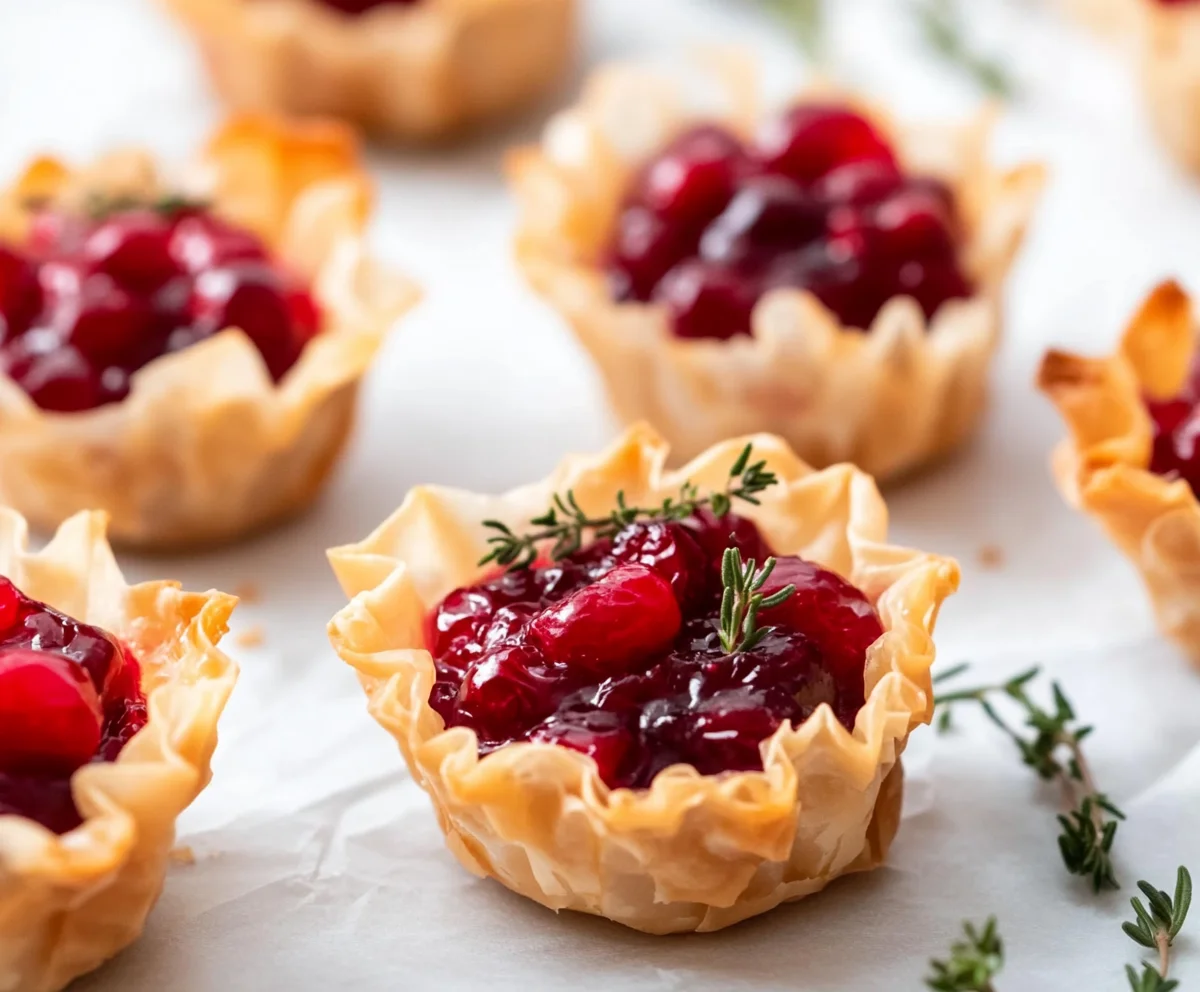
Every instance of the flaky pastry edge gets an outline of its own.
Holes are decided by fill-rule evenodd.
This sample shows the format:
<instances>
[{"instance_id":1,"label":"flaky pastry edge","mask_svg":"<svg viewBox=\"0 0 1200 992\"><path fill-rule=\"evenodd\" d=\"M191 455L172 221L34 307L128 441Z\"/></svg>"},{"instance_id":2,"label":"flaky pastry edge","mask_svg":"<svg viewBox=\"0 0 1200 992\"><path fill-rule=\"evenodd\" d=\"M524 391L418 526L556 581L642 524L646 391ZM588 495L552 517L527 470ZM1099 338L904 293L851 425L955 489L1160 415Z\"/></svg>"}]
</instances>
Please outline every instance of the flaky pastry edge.
<instances>
[{"instance_id":1,"label":"flaky pastry edge","mask_svg":"<svg viewBox=\"0 0 1200 992\"><path fill-rule=\"evenodd\" d=\"M1200 505L1186 480L1165 478L1149 471L1154 430L1143 396L1165 399L1177 394L1186 380L1196 348L1196 325L1191 300L1175 282L1166 282L1155 289L1129 323L1117 352L1105 358L1087 358L1059 351L1049 351L1041 363L1037 383L1061 413L1070 434L1054 451L1051 470L1067 503L1091 516L1141 572L1161 629L1200 667Z\"/></svg>"},{"instance_id":2,"label":"flaky pastry edge","mask_svg":"<svg viewBox=\"0 0 1200 992\"><path fill-rule=\"evenodd\" d=\"M550 120L540 145L510 153L508 171L522 208L515 245L516 257L530 283L564 315L597 366L616 414L623 422L650 421L670 440L674 457L685 461L722 438L761 430L781 435L809 464L824 466L848 460L881 480L903 474L955 449L972 433L984 406L989 361L1000 334L1002 283L1022 240L1043 183L1044 169L1031 163L1003 173L988 167L985 152L993 114L983 113L967 126L899 129L887 115L847 94L823 86L806 91L801 97L834 95L866 113L896 141L906 168L939 176L953 185L969 235L963 259L981 289L972 299L945 304L928 327L921 309L908 297L894 298L881 311L866 334L846 327L810 293L776 289L761 299L753 315L753 335L725 341L675 339L660 306L613 302L597 263L628 182L637 166L687 124L715 119L748 136L763 112L755 67L739 57L722 53L695 59L681 73L622 63L599 70L588 83L579 104Z\"/></svg>"},{"instance_id":3,"label":"flaky pastry edge","mask_svg":"<svg viewBox=\"0 0 1200 992\"><path fill-rule=\"evenodd\" d=\"M0 499L21 511L39 529L50 530L80 509L107 510L113 541L157 550L229 541L301 511L317 496L340 453L354 418L358 386L390 327L420 296L412 283L369 258L363 235L372 193L352 132L330 121L289 124L263 117L234 117L214 134L201 156L177 177L163 174L148 153L130 150L106 156L87 168L73 169L49 157L36 160L0 199L0 239L21 240L31 217L29 202L80 205L92 194L144 196L176 188L211 201L216 212L257 232L286 263L310 281L326 325L277 386L271 379L259 352L239 329L230 329L180 352L156 359L134 375L127 399L87 412L60 414L40 410L12 380L0 373Z\"/></svg>"},{"instance_id":4,"label":"flaky pastry edge","mask_svg":"<svg viewBox=\"0 0 1200 992\"><path fill-rule=\"evenodd\" d=\"M214 85L224 100L237 110L331 116L351 121L383 136L411 141L436 140L519 108L552 88L568 69L575 46L576 0L424 0L411 6L385 6L353 18L328 9L314 0L161 0L197 38Z\"/></svg>"},{"instance_id":5,"label":"flaky pastry edge","mask_svg":"<svg viewBox=\"0 0 1200 992\"><path fill-rule=\"evenodd\" d=\"M29 552L26 521L12 509L0 508L0 571L29 596L121 637L139 658L150 719L113 762L88 764L72 776L72 790L85 822L60 837L30 819L0 815L0 985L21 992L54 992L136 940L163 884L177 818L208 783L219 717L238 675L235 664L217 647L237 598L220 592L186 593L174 582L148 582L128 587L106 541L104 513L79 513L64 523L42 552Z\"/></svg>"},{"instance_id":6,"label":"flaky pastry edge","mask_svg":"<svg viewBox=\"0 0 1200 992\"><path fill-rule=\"evenodd\" d=\"M330 550L330 562L350 602L329 624L330 639L341 658L358 672L374 718L395 737L415 780L430 794L450 848L469 871L490 877L550 908L587 911L650 933L719 929L820 889L841 874L880 865L898 825L903 780L899 759L911 729L929 721L933 705L929 671L934 658L932 632L942 600L956 589L960 572L952 560L885 544L887 510L871 478L847 465L814 472L778 438L764 435L720 443L677 471L665 471L668 444L648 426L638 424L600 454L567 457L548 478L495 497L436 487L414 488L397 511L363 542ZM765 771L702 776L687 765L666 769L647 790L609 789L584 755L550 744L515 743L479 759L474 731L445 726L426 701L434 678L432 659L423 646L425 615L450 590L480 578L486 535L481 520L498 519L518 528L548 505L551 494L571 489L587 512L606 512L623 489L631 505L650 505L689 479L703 491L722 486L745 440L780 478L758 507L739 505L780 553L805 555L845 575L875 601L887 633L869 650L866 671L867 699L851 734L824 704L797 729L785 724L763 747Z\"/></svg>"}]
</instances>

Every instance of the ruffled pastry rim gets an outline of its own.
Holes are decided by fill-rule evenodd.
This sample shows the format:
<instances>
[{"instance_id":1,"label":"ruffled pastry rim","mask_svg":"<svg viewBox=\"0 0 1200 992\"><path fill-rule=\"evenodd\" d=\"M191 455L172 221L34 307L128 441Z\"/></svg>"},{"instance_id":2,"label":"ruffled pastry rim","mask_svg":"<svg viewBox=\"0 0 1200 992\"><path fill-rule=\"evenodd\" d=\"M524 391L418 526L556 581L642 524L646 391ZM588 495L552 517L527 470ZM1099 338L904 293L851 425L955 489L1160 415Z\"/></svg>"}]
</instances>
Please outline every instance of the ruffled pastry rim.
<instances>
[{"instance_id":1,"label":"ruffled pastry rim","mask_svg":"<svg viewBox=\"0 0 1200 992\"><path fill-rule=\"evenodd\" d=\"M347 16L311 0L160 0L199 38L212 80L224 99L235 108L302 115L323 114L351 121L383 136L408 141L438 141L529 104L563 77L575 49L576 0L423 0L410 6L381 7L358 16Z\"/></svg>"},{"instance_id":2,"label":"ruffled pastry rim","mask_svg":"<svg viewBox=\"0 0 1200 992\"><path fill-rule=\"evenodd\" d=\"M1200 503L1185 480L1167 478L1149 471L1154 429L1142 396L1165 399L1177 394L1186 380L1196 349L1196 322L1191 300L1175 281L1158 285L1132 318L1114 355L1090 359L1061 351L1048 351L1041 364L1036 383L1060 411L1069 433L1053 453L1052 472L1067 503L1091 516L1141 572L1161 628L1200 666Z\"/></svg>"},{"instance_id":3,"label":"ruffled pastry rim","mask_svg":"<svg viewBox=\"0 0 1200 992\"><path fill-rule=\"evenodd\" d=\"M0 931L5 949L0 966L8 987L36 992L60 988L77 975L93 968L135 939L161 887L177 817L208 783L219 717L237 678L236 665L217 646L237 599L221 592L185 593L176 582L159 581L127 586L106 540L104 513L80 513L65 522L41 552L28 551L28 525L16 511L0 507L0 571L28 595L124 638L141 663L150 719L113 762L86 765L72 776L72 790L85 822L61 837L24 816L0 815L0 858L6 880L0 895Z\"/></svg>"},{"instance_id":4,"label":"ruffled pastry rim","mask_svg":"<svg viewBox=\"0 0 1200 992\"><path fill-rule=\"evenodd\" d=\"M969 236L962 259L981 289L972 299L947 303L928 324L914 300L899 296L885 305L866 334L845 326L807 291L777 290L763 296L755 310L752 336L723 341L678 339L671 333L660 306L612 302L595 261L608 235L621 193L638 164L685 125L701 120L721 121L748 135L762 113L754 65L722 52L688 65L692 73L670 75L639 65L617 64L595 72L577 105L550 120L540 145L516 150L508 158L509 177L523 207L515 244L517 260L533 287L563 313L599 368L618 416L628 422L649 419L669 440L681 460L728 436L760 430L779 433L806 461L821 466L849 460L881 480L903 474L951 450L970 434L984 406L988 362L999 337L1001 290L1044 181L1044 169L1031 163L1003 173L988 167L985 151L994 115L989 109L966 126L901 128L882 110L825 85L805 90L800 98L832 96L860 109L892 137L908 168L946 178L956 194ZM687 83L699 78L700 107L688 105ZM856 423L847 418L856 410L864 411Z\"/></svg>"},{"instance_id":5,"label":"ruffled pastry rim","mask_svg":"<svg viewBox=\"0 0 1200 992\"><path fill-rule=\"evenodd\" d=\"M27 204L53 202L78 205L91 194L145 196L174 189L211 202L213 211L260 234L279 258L309 280L326 324L278 384L272 381L259 351L239 329L229 328L183 351L155 359L133 375L129 395L118 403L65 415L39 409L16 383L0 372L0 443L17 441L35 447L88 443L100 436L115 446L135 446L152 424L186 422L190 437L200 437L202 424L215 430L223 418L256 425L257 435L241 432L242 443L255 447L238 455L250 470L256 462L300 452L318 417L351 421L357 386L394 322L420 299L413 283L378 264L366 252L364 232L373 192L353 132L338 123L319 121L287 123L263 116L245 115L232 118L213 134L200 156L174 176L165 174L146 151L118 151L78 170L47 156L34 161L0 199L0 237L20 241L32 216ZM110 512L110 535L116 541L152 548L211 543L206 535L158 533L154 519L139 519L90 492L79 492L70 511L97 506ZM231 528L215 540L229 540L265 525L310 501L324 480L323 474L286 511ZM5 497L39 526L53 527L70 513L44 518L38 500L3 487ZM324 460L327 472L345 436L343 429ZM0 479L13 475L11 446ZM152 480L154 464L138 464L137 471Z\"/></svg>"},{"instance_id":6,"label":"ruffled pastry rim","mask_svg":"<svg viewBox=\"0 0 1200 992\"><path fill-rule=\"evenodd\" d=\"M953 560L884 544L888 513L871 478L849 465L814 472L775 437L762 435L721 443L677 471L666 472L667 443L650 428L639 424L598 455L567 457L547 479L492 498L434 486L412 489L399 509L362 542L329 550L331 565L350 601L329 623L330 638L339 656L356 670L369 699L369 711L397 740L415 780L431 794L449 845L464 865L554 909L575 907L652 933L717 929L818 889L842 871L867 869L881 862L899 817L899 755L912 728L930 720L933 704L929 673L934 651L931 634L941 602L957 587L959 572ZM823 705L798 728L782 727L765 745L765 771L702 776L686 765L666 769L644 790L611 789L600 779L593 760L554 744L512 744L479 759L474 731L449 729L426 701L434 678L432 659L422 645L425 612L452 589L481 577L477 562L486 547L485 517L518 526L546 506L552 493L572 489L588 512L611 506L615 491L623 488L633 501L676 490L688 478L705 490L721 484L746 439L781 479L757 507L738 507L756 520L781 554L801 552L845 574L876 601L886 632L867 655L867 700L851 733ZM511 840L549 833L558 817L569 817L580 851L606 846L646 854L645 876L654 879L656 902L623 901L618 909L595 892L568 891L573 868L542 849L528 877L498 867L491 854ZM842 853L836 870L751 892L746 876L789 858L800 808L796 793L807 772L838 783L825 798L831 809L810 805L804 814L837 822L839 802L852 810L860 826L871 818L878 788L889 794L878 809L891 822ZM739 862L737 881L718 877L707 891L696 891L676 870L693 856L691 826L704 817L722 837L722 856ZM682 916L658 904L669 897L697 905ZM530 782L545 800L537 809L525 807Z\"/></svg>"}]
</instances>

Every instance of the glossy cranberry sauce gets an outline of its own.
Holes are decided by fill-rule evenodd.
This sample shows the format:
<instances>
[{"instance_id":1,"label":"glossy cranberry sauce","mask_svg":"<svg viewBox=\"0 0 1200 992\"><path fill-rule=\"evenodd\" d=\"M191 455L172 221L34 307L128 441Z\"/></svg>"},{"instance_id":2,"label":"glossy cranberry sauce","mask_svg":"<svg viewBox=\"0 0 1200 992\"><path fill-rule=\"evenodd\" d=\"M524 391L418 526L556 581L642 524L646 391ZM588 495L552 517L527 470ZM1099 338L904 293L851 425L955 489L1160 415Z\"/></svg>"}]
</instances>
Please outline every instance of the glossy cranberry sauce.
<instances>
[{"instance_id":1,"label":"glossy cranberry sauce","mask_svg":"<svg viewBox=\"0 0 1200 992\"><path fill-rule=\"evenodd\" d=\"M752 651L726 654L720 643L721 558L728 546L761 563L772 553L751 521L731 515L718 519L705 511L685 522L639 522L560 561L506 573L449 594L430 616L428 636L438 675L429 702L449 725L474 728L483 754L514 741L548 741L592 756L604 781L614 787L647 787L659 770L685 762L704 774L763 768L759 747L786 719L796 726L825 702L849 728L864 701L865 650L883 633L878 616L863 594L835 574L796 557L780 558L763 591L768 595L792 583L797 591L780 605L760 613L760 623L775 627Z\"/></svg>"},{"instance_id":2,"label":"glossy cranberry sauce","mask_svg":"<svg viewBox=\"0 0 1200 992\"><path fill-rule=\"evenodd\" d=\"M1146 406L1152 420L1154 431L1150 471L1160 475L1185 479L1194 491L1200 496L1200 356L1199 356L1178 396L1165 400L1146 399Z\"/></svg>"},{"instance_id":3,"label":"glossy cranberry sauce","mask_svg":"<svg viewBox=\"0 0 1200 992\"><path fill-rule=\"evenodd\" d=\"M156 207L123 206L94 217L43 210L36 215L28 241L20 246L0 244L0 367L43 409L62 412L86 410L125 398L131 375L153 359L187 347L233 325L242 328L259 350L274 380L282 377L320 327L320 312L306 288L271 259L261 239L194 206L166 203Z\"/></svg>"},{"instance_id":4,"label":"glossy cranberry sauce","mask_svg":"<svg viewBox=\"0 0 1200 992\"><path fill-rule=\"evenodd\" d=\"M969 296L973 291L956 258L961 234L952 192L936 179L904 175L888 142L865 118L840 105L801 104L768 121L749 145L721 126L703 125L683 133L638 173L618 216L606 259L610 286L617 301L652 301L666 306L675 334L687 338L726 338L750 332L750 312L766 291L783 287L809 290L848 326L867 329L882 306L897 295L912 296L930 318L945 301Z\"/></svg>"},{"instance_id":5,"label":"glossy cranberry sauce","mask_svg":"<svg viewBox=\"0 0 1200 992\"><path fill-rule=\"evenodd\" d=\"M114 761L123 747L147 722L146 702L140 687L140 668L132 653L110 634L75 620L23 595L8 579L0 578L0 815L15 814L31 818L57 833L65 833L82 822L70 792L70 775L89 761Z\"/></svg>"}]
</instances>

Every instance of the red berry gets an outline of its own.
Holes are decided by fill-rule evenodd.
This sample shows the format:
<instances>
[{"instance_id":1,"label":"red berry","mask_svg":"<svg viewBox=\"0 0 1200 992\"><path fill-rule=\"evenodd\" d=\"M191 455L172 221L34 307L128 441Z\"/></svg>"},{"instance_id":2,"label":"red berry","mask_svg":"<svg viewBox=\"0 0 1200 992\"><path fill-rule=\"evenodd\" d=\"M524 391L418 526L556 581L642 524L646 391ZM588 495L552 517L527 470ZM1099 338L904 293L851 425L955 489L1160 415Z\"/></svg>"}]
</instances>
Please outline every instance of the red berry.
<instances>
[{"instance_id":1,"label":"red berry","mask_svg":"<svg viewBox=\"0 0 1200 992\"><path fill-rule=\"evenodd\" d=\"M547 672L540 657L530 647L506 646L484 655L468 669L458 694L457 702L460 711L486 740L498 740L524 730L541 720L553 710L562 693L563 682Z\"/></svg>"},{"instance_id":2,"label":"red berry","mask_svg":"<svg viewBox=\"0 0 1200 992\"><path fill-rule=\"evenodd\" d=\"M553 662L587 670L602 676L621 673L669 646L681 626L680 608L669 583L642 565L630 564L617 567L594 583L578 590L534 617L529 625L529 636Z\"/></svg>"},{"instance_id":3,"label":"red berry","mask_svg":"<svg viewBox=\"0 0 1200 992\"><path fill-rule=\"evenodd\" d=\"M214 332L229 328L240 328L259 350L272 377L277 380L295 363L304 344L293 331L288 287L276 271L261 263L248 262L203 272L196 279L188 310L196 326Z\"/></svg>"},{"instance_id":4,"label":"red berry","mask_svg":"<svg viewBox=\"0 0 1200 992\"><path fill-rule=\"evenodd\" d=\"M22 388L36 405L43 409L58 412L70 412L89 409L98 404L101 394L99 374L77 349L67 344L43 353L30 352L26 344L32 339L27 336L18 339L0 353L0 368Z\"/></svg>"},{"instance_id":5,"label":"red berry","mask_svg":"<svg viewBox=\"0 0 1200 992\"><path fill-rule=\"evenodd\" d=\"M171 225L161 213L145 209L136 209L117 214L101 222L87 237L83 247L83 257L98 271L110 276L124 287L142 291L153 291L178 273L179 269L168 250L172 235Z\"/></svg>"},{"instance_id":6,"label":"red berry","mask_svg":"<svg viewBox=\"0 0 1200 992\"><path fill-rule=\"evenodd\" d=\"M187 272L196 273L221 265L244 261L266 261L267 256L265 247L260 239L249 231L228 225L211 214L186 214L178 220L170 237L168 253L173 263Z\"/></svg>"},{"instance_id":7,"label":"red berry","mask_svg":"<svg viewBox=\"0 0 1200 992\"><path fill-rule=\"evenodd\" d=\"M695 605L707 592L708 563L692 532L682 522L644 521L631 524L614 536L610 554L615 563L642 565L669 582L677 600L684 607Z\"/></svg>"},{"instance_id":8,"label":"red berry","mask_svg":"<svg viewBox=\"0 0 1200 992\"><path fill-rule=\"evenodd\" d=\"M894 162L886 159L864 159L835 167L820 178L812 187L812 194L819 202L829 205L865 206L875 203L900 188L903 180Z\"/></svg>"},{"instance_id":9,"label":"red berry","mask_svg":"<svg viewBox=\"0 0 1200 992\"><path fill-rule=\"evenodd\" d=\"M64 332L68 341L89 359L111 359L126 355L144 340L151 327L153 315L145 300L132 294L106 274L94 274L83 279L78 297L64 304L55 314L52 323Z\"/></svg>"},{"instance_id":10,"label":"red berry","mask_svg":"<svg viewBox=\"0 0 1200 992\"><path fill-rule=\"evenodd\" d=\"M783 624L789 629L801 632L815 642L831 666L835 676L850 674L861 677L867 649L883 634L883 628L875 609L859 590L836 574L808 561L792 557L779 558L762 591L767 598L791 583L797 591L779 606L760 612L761 625Z\"/></svg>"},{"instance_id":11,"label":"red berry","mask_svg":"<svg viewBox=\"0 0 1200 992\"><path fill-rule=\"evenodd\" d=\"M703 258L729 265L753 263L759 258L768 258L788 249L804 245L821 234L824 226L824 210L808 193L792 181L780 176L763 176L747 181L722 213L706 231L701 240L700 253Z\"/></svg>"},{"instance_id":12,"label":"red berry","mask_svg":"<svg viewBox=\"0 0 1200 992\"><path fill-rule=\"evenodd\" d=\"M0 652L0 769L10 772L54 771L67 774L90 760L100 744L103 715L98 695L85 671L64 657L40 651L10 649Z\"/></svg>"},{"instance_id":13,"label":"red berry","mask_svg":"<svg viewBox=\"0 0 1200 992\"><path fill-rule=\"evenodd\" d=\"M592 711L576 715L572 714L565 717L552 717L529 734L529 741L556 744L579 752L595 760L600 778L609 783L617 781L622 767L635 745L633 733L622 718L614 714L601 711Z\"/></svg>"},{"instance_id":14,"label":"red berry","mask_svg":"<svg viewBox=\"0 0 1200 992\"><path fill-rule=\"evenodd\" d=\"M5 329L1 339L11 338L25 331L35 317L41 306L41 294L35 266L21 254L12 249L0 244L0 321Z\"/></svg>"},{"instance_id":15,"label":"red berry","mask_svg":"<svg viewBox=\"0 0 1200 992\"><path fill-rule=\"evenodd\" d=\"M695 251L699 233L669 223L645 207L634 206L627 209L619 216L609 263L609 277L617 300L647 301L659 281L672 266Z\"/></svg>"},{"instance_id":16,"label":"red berry","mask_svg":"<svg viewBox=\"0 0 1200 992\"><path fill-rule=\"evenodd\" d=\"M666 275L655 290L654 300L666 306L676 335L683 338L710 338L723 339L751 333L751 316L757 297L757 286L738 273L714 263L693 259L676 266Z\"/></svg>"},{"instance_id":17,"label":"red berry","mask_svg":"<svg viewBox=\"0 0 1200 992\"><path fill-rule=\"evenodd\" d=\"M813 182L836 167L852 162L871 160L894 165L894 156L886 141L864 117L842 106L818 104L801 104L769 120L762 129L756 144L756 151L765 168L805 184Z\"/></svg>"},{"instance_id":18,"label":"red berry","mask_svg":"<svg viewBox=\"0 0 1200 992\"><path fill-rule=\"evenodd\" d=\"M716 126L705 125L686 132L679 137L652 161L644 172L634 197L666 221L687 225L700 225L710 220L723 209L733 194L736 182L743 167L743 151L740 141L732 134Z\"/></svg>"},{"instance_id":19,"label":"red berry","mask_svg":"<svg viewBox=\"0 0 1200 992\"><path fill-rule=\"evenodd\" d=\"M903 190L882 201L874 208L873 217L876 240L882 250L891 255L906 258L918 258L929 255L950 256L954 249L953 218L948 214L944 202L932 192Z\"/></svg>"}]
</instances>

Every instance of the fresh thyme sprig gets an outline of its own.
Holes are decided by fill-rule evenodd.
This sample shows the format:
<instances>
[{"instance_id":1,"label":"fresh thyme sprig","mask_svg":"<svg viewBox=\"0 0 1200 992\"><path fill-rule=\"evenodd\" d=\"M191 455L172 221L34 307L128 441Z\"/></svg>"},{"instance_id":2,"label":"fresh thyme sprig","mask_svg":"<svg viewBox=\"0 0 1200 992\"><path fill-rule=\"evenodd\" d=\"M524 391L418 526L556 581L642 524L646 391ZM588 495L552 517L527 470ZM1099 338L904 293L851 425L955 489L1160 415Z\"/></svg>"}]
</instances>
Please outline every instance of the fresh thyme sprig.
<instances>
[{"instance_id":1,"label":"fresh thyme sprig","mask_svg":"<svg viewBox=\"0 0 1200 992\"><path fill-rule=\"evenodd\" d=\"M1053 709L1046 709L1031 700L1026 688L1041 672L1035 667L1001 684L943 693L936 701L941 710L938 721L938 732L944 732L952 726L952 706L965 702L977 702L987 717L1015 743L1024 762L1044 780L1060 782L1068 811L1058 817L1061 830L1057 841L1065 865L1070 872L1090 879L1094 891L1119 887L1110 854L1118 824L1125 815L1098 789L1081 746L1093 728L1077 725L1074 711L1057 681L1052 683ZM1000 694L1018 704L1025 713L1025 726L1033 730L1032 736L1025 737L1002 717L990 697ZM967 666L957 666L949 675L959 675Z\"/></svg>"},{"instance_id":2,"label":"fresh thyme sprig","mask_svg":"<svg viewBox=\"0 0 1200 992\"><path fill-rule=\"evenodd\" d=\"M1126 965L1126 973L1133 992L1170 992L1178 986L1178 981L1167 978L1170 960L1170 949L1188 914L1192 896L1192 880L1187 867L1178 867L1174 898L1144 880L1138 881L1138 887L1147 898L1149 910L1137 896L1130 899L1137 921L1122 923L1122 930L1139 945L1158 952L1159 964L1157 971L1150 963L1144 963L1140 976L1133 966Z\"/></svg>"},{"instance_id":3,"label":"fresh thyme sprig","mask_svg":"<svg viewBox=\"0 0 1200 992\"><path fill-rule=\"evenodd\" d=\"M146 208L160 214L171 215L185 211L206 209L209 205L207 201L175 192L161 194L149 199L131 194L108 194L96 192L89 195L83 209L92 220L102 220L113 213L140 208Z\"/></svg>"},{"instance_id":4,"label":"fresh thyme sprig","mask_svg":"<svg viewBox=\"0 0 1200 992\"><path fill-rule=\"evenodd\" d=\"M725 550L722 561L722 576L723 590L720 614L720 637L722 648L727 654L750 651L775 628L769 626L760 628L757 623L759 611L780 605L796 592L795 586L791 583L765 598L761 590L775 568L776 558L768 557L760 569L753 558L744 563L738 549L731 547Z\"/></svg>"},{"instance_id":5,"label":"fresh thyme sprig","mask_svg":"<svg viewBox=\"0 0 1200 992\"><path fill-rule=\"evenodd\" d=\"M966 37L958 0L916 0L913 10L925 42L943 59L974 79L986 92L999 97L1011 97L1015 91L1015 86L1006 68L998 61L975 50Z\"/></svg>"},{"instance_id":6,"label":"fresh thyme sprig","mask_svg":"<svg viewBox=\"0 0 1200 992\"><path fill-rule=\"evenodd\" d=\"M823 0L762 0L760 1L788 26L802 49L812 59L820 61L824 55L825 43L825 13Z\"/></svg>"},{"instance_id":7,"label":"fresh thyme sprig","mask_svg":"<svg viewBox=\"0 0 1200 992\"><path fill-rule=\"evenodd\" d=\"M963 923L964 938L952 943L950 957L944 960L934 959L930 962L931 974L924 979L927 987L938 992L996 992L992 981L1003 968L1004 960L1003 944L998 932L997 920L994 916L987 920L981 931L970 922Z\"/></svg>"},{"instance_id":8,"label":"fresh thyme sprig","mask_svg":"<svg viewBox=\"0 0 1200 992\"><path fill-rule=\"evenodd\" d=\"M480 561L480 565L494 562L508 569L525 569L536 561L540 544L553 541L549 554L552 561L564 558L580 548L585 533L590 531L598 538L612 536L637 519L684 520L706 505L716 517L728 514L735 499L758 505L757 494L777 483L777 476L766 468L765 459L751 463L753 444L747 443L731 467L725 488L702 496L691 481L683 483L678 496L666 498L658 507L627 507L624 491L617 492L615 509L605 516L591 517L580 507L572 490L554 495L552 506L544 513L530 521L534 530L519 535L500 520L485 520L482 525L495 533L486 541L492 548Z\"/></svg>"}]
</instances>

